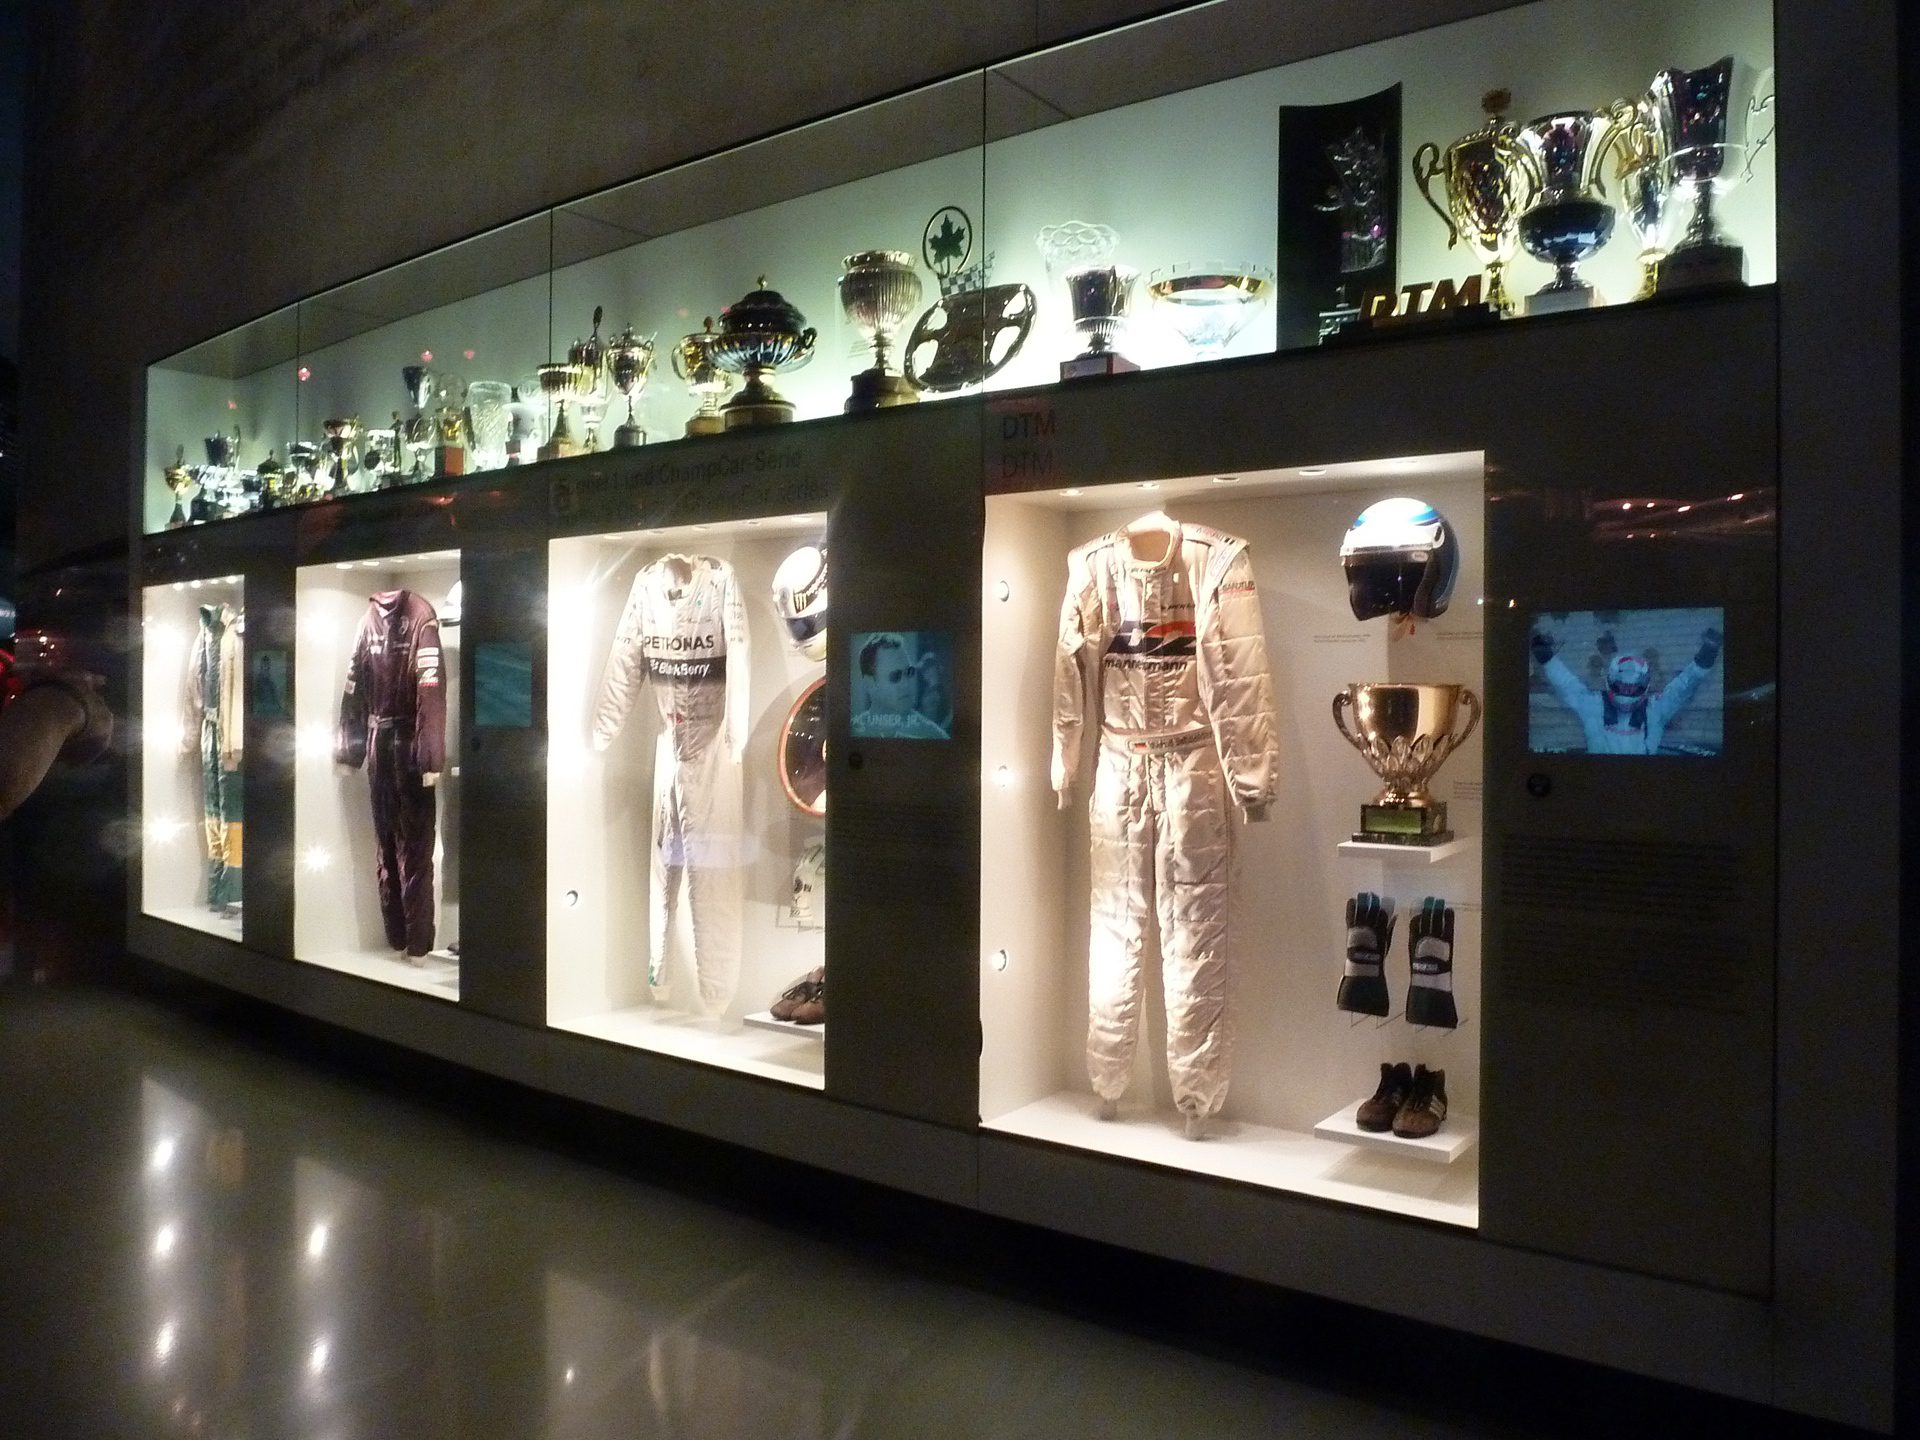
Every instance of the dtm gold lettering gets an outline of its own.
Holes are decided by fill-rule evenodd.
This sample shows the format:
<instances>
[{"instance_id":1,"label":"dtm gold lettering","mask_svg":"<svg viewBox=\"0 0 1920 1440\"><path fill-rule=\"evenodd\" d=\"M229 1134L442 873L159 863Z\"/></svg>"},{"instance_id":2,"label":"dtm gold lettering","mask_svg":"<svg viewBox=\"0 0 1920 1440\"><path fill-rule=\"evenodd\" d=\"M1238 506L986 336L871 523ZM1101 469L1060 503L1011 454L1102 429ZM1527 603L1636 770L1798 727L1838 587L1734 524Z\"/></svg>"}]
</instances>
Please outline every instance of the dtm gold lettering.
<instances>
[{"instance_id":1,"label":"dtm gold lettering","mask_svg":"<svg viewBox=\"0 0 1920 1440\"><path fill-rule=\"evenodd\" d=\"M1481 276L1477 272L1457 287L1449 277L1436 283L1423 282L1406 285L1398 294L1380 292L1368 295L1365 314L1371 324L1378 326L1415 321L1482 304Z\"/></svg>"}]
</instances>

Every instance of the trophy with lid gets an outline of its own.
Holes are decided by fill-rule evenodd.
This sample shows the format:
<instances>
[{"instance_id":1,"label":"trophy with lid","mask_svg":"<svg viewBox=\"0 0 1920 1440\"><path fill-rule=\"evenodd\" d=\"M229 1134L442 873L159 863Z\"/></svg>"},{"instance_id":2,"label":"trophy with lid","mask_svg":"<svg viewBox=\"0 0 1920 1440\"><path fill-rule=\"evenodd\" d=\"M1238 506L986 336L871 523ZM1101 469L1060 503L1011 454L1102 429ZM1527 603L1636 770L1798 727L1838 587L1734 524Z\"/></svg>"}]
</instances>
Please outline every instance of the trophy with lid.
<instances>
[{"instance_id":1,"label":"trophy with lid","mask_svg":"<svg viewBox=\"0 0 1920 1440\"><path fill-rule=\"evenodd\" d=\"M1538 118L1522 129L1519 140L1532 168L1536 191L1533 201L1519 216L1518 227L1522 245L1532 257L1554 266L1554 279L1526 299L1529 314L1588 308L1603 302L1591 284L1578 277L1577 264L1599 251L1611 236L1615 220L1615 208L1607 198L1597 162L1605 152L1604 138L1614 122L1606 111L1568 110Z\"/></svg>"},{"instance_id":2,"label":"trophy with lid","mask_svg":"<svg viewBox=\"0 0 1920 1440\"><path fill-rule=\"evenodd\" d=\"M1419 146L1412 159L1412 173L1422 196L1447 227L1449 250L1464 239L1474 251L1489 280L1484 302L1498 315L1510 315L1513 306L1502 281L1519 239L1519 215L1531 206L1538 187L1534 172L1519 138L1519 127L1503 116L1512 99L1506 89L1488 91L1481 101L1488 117L1482 126L1452 142L1443 152L1430 141ZM1443 184L1447 204L1444 210L1429 188L1436 178Z\"/></svg>"},{"instance_id":3,"label":"trophy with lid","mask_svg":"<svg viewBox=\"0 0 1920 1440\"><path fill-rule=\"evenodd\" d=\"M794 416L794 406L767 383L766 375L797 370L812 360L816 331L805 325L804 316L777 291L768 288L762 275L756 289L722 312L721 330L711 350L718 366L744 377L742 389L721 409L727 430L790 422Z\"/></svg>"},{"instance_id":4,"label":"trophy with lid","mask_svg":"<svg viewBox=\"0 0 1920 1440\"><path fill-rule=\"evenodd\" d=\"M330 483L325 493L329 497L341 497L351 493L350 475L360 468L354 444L359 435L359 421L357 417L330 418L323 421L329 464Z\"/></svg>"},{"instance_id":5,"label":"trophy with lid","mask_svg":"<svg viewBox=\"0 0 1920 1440\"><path fill-rule=\"evenodd\" d=\"M590 448L591 436L585 446L573 437L566 406L570 399L582 408L598 394L604 354L598 333L604 310L596 306L593 316L593 333L590 341L574 341L564 362L550 362L537 368L536 373L542 394L558 408L548 442L538 448L537 457L543 461L583 454Z\"/></svg>"},{"instance_id":6,"label":"trophy with lid","mask_svg":"<svg viewBox=\"0 0 1920 1440\"><path fill-rule=\"evenodd\" d=\"M686 436L718 434L726 428L720 405L721 397L731 388L732 379L714 358L714 348L719 340L712 317L704 317L702 331L686 334L675 346L670 357L673 371L696 399L698 408L685 425Z\"/></svg>"},{"instance_id":7,"label":"trophy with lid","mask_svg":"<svg viewBox=\"0 0 1920 1440\"><path fill-rule=\"evenodd\" d=\"M920 398L912 383L889 366L890 351L900 326L916 310L924 290L912 256L903 251L876 250L847 255L837 289L844 314L874 350L874 365L854 376L851 394L843 408L849 414L914 403Z\"/></svg>"},{"instance_id":8,"label":"trophy with lid","mask_svg":"<svg viewBox=\"0 0 1920 1440\"><path fill-rule=\"evenodd\" d=\"M625 423L616 428L613 442L616 449L633 448L645 444L646 431L638 423L635 410L635 398L644 388L650 376L656 346L652 336L638 337L629 324L607 350L605 362L607 373L615 389L628 400L628 413Z\"/></svg>"},{"instance_id":9,"label":"trophy with lid","mask_svg":"<svg viewBox=\"0 0 1920 1440\"><path fill-rule=\"evenodd\" d=\"M276 457L275 451L271 447L256 469L259 485L259 508L262 512L279 509L285 502L286 496L283 467Z\"/></svg>"}]
</instances>

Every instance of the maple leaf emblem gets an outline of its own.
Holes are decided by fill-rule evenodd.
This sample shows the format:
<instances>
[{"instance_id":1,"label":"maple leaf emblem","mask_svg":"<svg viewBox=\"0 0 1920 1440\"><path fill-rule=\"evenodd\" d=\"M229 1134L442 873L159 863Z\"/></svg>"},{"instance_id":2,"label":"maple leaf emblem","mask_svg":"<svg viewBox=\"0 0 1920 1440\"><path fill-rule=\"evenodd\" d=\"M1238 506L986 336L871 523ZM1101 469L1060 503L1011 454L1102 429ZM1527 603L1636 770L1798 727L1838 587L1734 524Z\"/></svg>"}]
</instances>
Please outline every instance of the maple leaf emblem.
<instances>
[{"instance_id":1,"label":"maple leaf emblem","mask_svg":"<svg viewBox=\"0 0 1920 1440\"><path fill-rule=\"evenodd\" d=\"M925 237L927 256L931 267L942 272L947 272L961 264L970 248L970 238L964 215L950 207L938 217L940 222L937 229L930 226ZM956 215L963 223L956 225Z\"/></svg>"}]
</instances>

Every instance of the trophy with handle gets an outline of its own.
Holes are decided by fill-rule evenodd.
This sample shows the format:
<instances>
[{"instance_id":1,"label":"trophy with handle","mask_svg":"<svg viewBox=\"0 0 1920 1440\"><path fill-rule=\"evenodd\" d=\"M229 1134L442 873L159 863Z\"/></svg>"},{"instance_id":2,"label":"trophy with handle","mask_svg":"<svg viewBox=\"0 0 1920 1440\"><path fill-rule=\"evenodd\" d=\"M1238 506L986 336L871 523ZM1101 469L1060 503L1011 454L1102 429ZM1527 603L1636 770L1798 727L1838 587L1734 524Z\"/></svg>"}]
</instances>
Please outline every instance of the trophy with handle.
<instances>
[{"instance_id":1,"label":"trophy with handle","mask_svg":"<svg viewBox=\"0 0 1920 1440\"><path fill-rule=\"evenodd\" d=\"M1447 227L1450 249L1465 239L1488 276L1486 302L1497 315L1510 315L1513 306L1503 284L1504 269L1519 242L1519 216L1532 205L1539 186L1521 143L1519 127L1503 116L1512 99L1506 90L1492 90L1482 99L1487 121L1442 150L1431 142L1423 143L1413 156L1412 171L1422 196ZM1447 203L1445 209L1432 195L1430 185L1436 178L1443 182Z\"/></svg>"},{"instance_id":2,"label":"trophy with handle","mask_svg":"<svg viewBox=\"0 0 1920 1440\"><path fill-rule=\"evenodd\" d=\"M1443 761L1470 737L1479 722L1482 705L1473 691L1460 684L1356 683L1335 694L1332 709L1335 726L1385 783L1382 791L1362 807L1361 828L1351 836L1356 841L1433 847L1451 839L1445 802L1432 799L1427 786ZM1464 709L1465 726L1457 725ZM1345 717L1352 711L1352 729Z\"/></svg>"}]
</instances>

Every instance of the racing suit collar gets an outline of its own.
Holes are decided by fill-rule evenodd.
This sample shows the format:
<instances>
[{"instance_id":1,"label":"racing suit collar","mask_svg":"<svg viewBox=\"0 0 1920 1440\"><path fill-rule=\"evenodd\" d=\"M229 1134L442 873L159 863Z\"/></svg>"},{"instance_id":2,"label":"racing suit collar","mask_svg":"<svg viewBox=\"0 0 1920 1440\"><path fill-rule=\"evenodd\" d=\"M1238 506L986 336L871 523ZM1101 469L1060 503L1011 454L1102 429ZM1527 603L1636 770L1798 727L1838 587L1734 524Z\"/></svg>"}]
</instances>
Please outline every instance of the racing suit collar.
<instances>
[{"instance_id":1,"label":"racing suit collar","mask_svg":"<svg viewBox=\"0 0 1920 1440\"><path fill-rule=\"evenodd\" d=\"M1162 511L1156 510L1127 524L1121 532L1126 542L1126 561L1130 568L1155 573L1169 567L1180 547L1181 526ZM1142 558L1136 549L1135 540L1158 536L1163 542L1161 553L1155 558Z\"/></svg>"}]
</instances>

